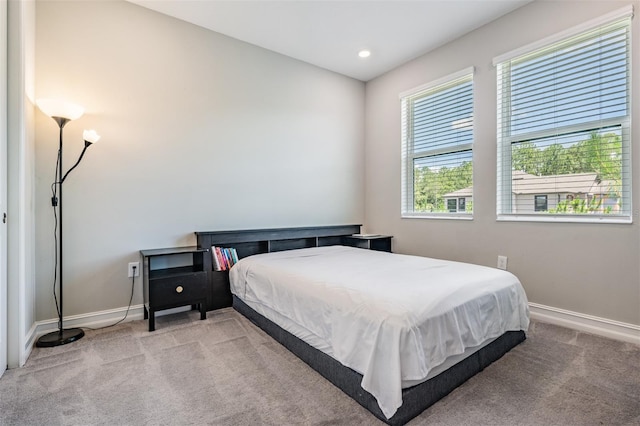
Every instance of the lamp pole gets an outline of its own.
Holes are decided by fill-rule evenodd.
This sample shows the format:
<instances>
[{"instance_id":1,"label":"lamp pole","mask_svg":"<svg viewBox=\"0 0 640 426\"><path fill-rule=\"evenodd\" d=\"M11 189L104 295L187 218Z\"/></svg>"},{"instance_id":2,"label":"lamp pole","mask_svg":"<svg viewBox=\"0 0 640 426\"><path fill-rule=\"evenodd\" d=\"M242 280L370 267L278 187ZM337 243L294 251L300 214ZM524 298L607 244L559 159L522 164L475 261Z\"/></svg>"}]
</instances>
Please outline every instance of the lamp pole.
<instances>
[{"instance_id":1,"label":"lamp pole","mask_svg":"<svg viewBox=\"0 0 640 426\"><path fill-rule=\"evenodd\" d=\"M62 182L63 158L63 129L68 120L60 118L53 118L59 123L59 146L58 155L59 157L57 162L58 166L57 174L58 196L58 231L59 275L59 295L60 299L59 304L59 339L63 338L63 284L63 218L62 214L63 196L62 191L63 187ZM84 331L78 338L79 339L84 335Z\"/></svg>"}]
</instances>

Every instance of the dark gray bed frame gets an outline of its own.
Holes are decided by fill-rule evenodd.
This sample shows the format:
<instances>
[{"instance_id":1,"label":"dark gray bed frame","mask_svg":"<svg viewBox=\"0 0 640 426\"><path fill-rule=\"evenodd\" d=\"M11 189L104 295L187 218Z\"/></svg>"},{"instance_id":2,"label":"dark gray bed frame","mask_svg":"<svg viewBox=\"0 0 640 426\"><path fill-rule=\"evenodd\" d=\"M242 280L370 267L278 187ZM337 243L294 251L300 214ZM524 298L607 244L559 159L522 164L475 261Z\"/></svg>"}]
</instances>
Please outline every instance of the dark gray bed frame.
<instances>
[{"instance_id":1,"label":"dark gray bed frame","mask_svg":"<svg viewBox=\"0 0 640 426\"><path fill-rule=\"evenodd\" d=\"M241 300L233 296L231 306L262 329L324 377L385 423L392 425L403 425L452 391L464 382L498 359L511 349L526 339L524 331L511 331L504 334L491 343L440 374L418 385L402 390L403 406L388 420L381 411L374 397L360 386L363 376L322 352L314 348L256 312ZM236 248L239 257L268 252L300 248L341 244L342 237L360 232L360 225L270 229L235 231L196 232L199 248L207 248L213 245ZM212 290L227 297L221 285L225 285L228 293L228 274L214 271L209 263L204 265L211 276Z\"/></svg>"}]
</instances>

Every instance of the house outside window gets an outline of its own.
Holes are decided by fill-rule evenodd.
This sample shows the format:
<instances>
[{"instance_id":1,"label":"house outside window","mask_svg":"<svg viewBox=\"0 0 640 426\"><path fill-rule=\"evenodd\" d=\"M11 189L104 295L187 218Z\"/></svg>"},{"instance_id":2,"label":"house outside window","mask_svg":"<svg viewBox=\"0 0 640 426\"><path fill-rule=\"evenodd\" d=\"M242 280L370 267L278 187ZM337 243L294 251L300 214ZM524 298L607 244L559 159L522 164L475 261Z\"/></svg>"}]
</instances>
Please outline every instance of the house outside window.
<instances>
[{"instance_id":1,"label":"house outside window","mask_svg":"<svg viewBox=\"0 0 640 426\"><path fill-rule=\"evenodd\" d=\"M631 222L630 91L630 22L632 9L628 7L614 14L567 31L561 36L522 48L494 59L498 72L498 139L497 204L498 218L502 220L546 220L610 222ZM546 208L542 209L542 196L546 197Z\"/></svg>"},{"instance_id":2,"label":"house outside window","mask_svg":"<svg viewBox=\"0 0 640 426\"><path fill-rule=\"evenodd\" d=\"M586 205L600 204L605 208L612 208L618 204L618 200L608 192L610 182L599 180L596 173L585 174L538 176L532 175L522 172L515 172L511 175L513 180L511 186L512 190L511 197L517 207L516 213L524 215L540 212L553 212L563 209L571 208L575 210L583 209ZM469 187L451 193L443 194L448 206L453 211L457 199L459 212L461 199L466 206L473 205L473 188ZM542 209L537 209L536 196L546 197L546 207ZM540 194L540 187L544 190L545 194Z\"/></svg>"},{"instance_id":3,"label":"house outside window","mask_svg":"<svg viewBox=\"0 0 640 426\"><path fill-rule=\"evenodd\" d=\"M473 139L473 68L469 68L441 79L401 94L402 120L402 217L453 218L472 218L472 208L464 200L461 205L458 197L449 200L443 195L472 186Z\"/></svg>"}]
</instances>

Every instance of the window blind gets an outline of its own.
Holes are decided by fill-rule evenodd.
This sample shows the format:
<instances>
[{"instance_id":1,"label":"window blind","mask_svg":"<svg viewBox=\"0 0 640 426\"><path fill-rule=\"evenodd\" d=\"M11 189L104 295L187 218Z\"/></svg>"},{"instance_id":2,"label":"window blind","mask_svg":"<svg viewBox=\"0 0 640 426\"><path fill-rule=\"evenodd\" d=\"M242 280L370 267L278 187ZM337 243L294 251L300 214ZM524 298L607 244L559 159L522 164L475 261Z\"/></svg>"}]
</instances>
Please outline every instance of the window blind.
<instances>
[{"instance_id":1,"label":"window blind","mask_svg":"<svg viewBox=\"0 0 640 426\"><path fill-rule=\"evenodd\" d=\"M402 115L402 150L403 166L402 191L403 195L402 208L402 216L424 216L460 214L470 215L473 206L472 195L473 95L473 68L464 71L401 95Z\"/></svg>"},{"instance_id":2,"label":"window blind","mask_svg":"<svg viewBox=\"0 0 640 426\"><path fill-rule=\"evenodd\" d=\"M581 220L589 219L631 220L630 121L630 18L624 18L592 29L497 64L498 92L498 214L554 220L558 218Z\"/></svg>"}]
</instances>

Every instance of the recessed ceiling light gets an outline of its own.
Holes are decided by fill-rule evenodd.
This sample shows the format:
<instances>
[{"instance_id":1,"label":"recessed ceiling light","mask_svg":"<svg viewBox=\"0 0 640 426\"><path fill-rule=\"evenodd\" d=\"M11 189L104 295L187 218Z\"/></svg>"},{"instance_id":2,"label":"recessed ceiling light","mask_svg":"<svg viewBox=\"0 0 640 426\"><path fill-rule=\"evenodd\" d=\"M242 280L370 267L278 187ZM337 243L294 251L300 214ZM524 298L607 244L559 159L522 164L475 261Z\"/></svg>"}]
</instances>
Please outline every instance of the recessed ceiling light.
<instances>
[{"instance_id":1,"label":"recessed ceiling light","mask_svg":"<svg viewBox=\"0 0 640 426\"><path fill-rule=\"evenodd\" d=\"M361 58L366 58L370 56L371 54L371 52L370 51L365 49L358 52L358 56Z\"/></svg>"}]
</instances>

